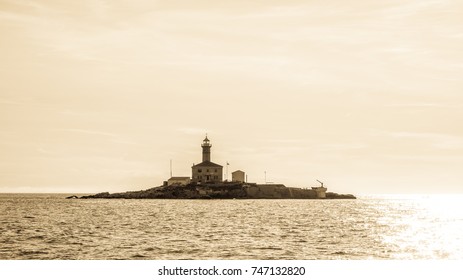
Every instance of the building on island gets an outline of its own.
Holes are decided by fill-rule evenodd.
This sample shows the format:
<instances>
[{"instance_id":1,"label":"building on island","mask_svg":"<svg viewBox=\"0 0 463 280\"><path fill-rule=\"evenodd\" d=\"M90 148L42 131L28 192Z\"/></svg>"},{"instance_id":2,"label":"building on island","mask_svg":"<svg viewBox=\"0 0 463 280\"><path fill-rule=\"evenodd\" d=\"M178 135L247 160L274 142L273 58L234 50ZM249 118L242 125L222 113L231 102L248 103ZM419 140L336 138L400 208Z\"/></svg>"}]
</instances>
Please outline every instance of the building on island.
<instances>
[{"instance_id":1,"label":"building on island","mask_svg":"<svg viewBox=\"0 0 463 280\"><path fill-rule=\"evenodd\" d=\"M231 173L232 175L232 182L241 182L241 183L245 182L245 172L244 172L240 170L237 170Z\"/></svg>"},{"instance_id":2,"label":"building on island","mask_svg":"<svg viewBox=\"0 0 463 280\"><path fill-rule=\"evenodd\" d=\"M202 146L201 144L202 150L202 162L198 164L192 166L192 181L198 183L221 182L223 179L223 166L215 163L211 162L211 149L212 145L211 145L209 140L206 134L206 138L203 141Z\"/></svg>"},{"instance_id":3,"label":"building on island","mask_svg":"<svg viewBox=\"0 0 463 280\"><path fill-rule=\"evenodd\" d=\"M354 195L341 195L334 193L326 193L327 189L323 182L316 180L321 184L319 187L305 188L286 187L285 185L266 182L265 184L249 183L247 176L244 171L238 170L232 172L232 181L223 181L223 168L221 165L211 162L211 145L207 135L201 146L202 148L202 163L192 165L192 178L184 176L182 177L173 177L171 168L171 178L163 182L163 186L151 188L147 190L123 193L117 193L112 195L106 192L90 196L85 196L81 198L151 198L196 199L233 199L240 198L244 199L248 198L253 199L321 199L344 198L355 199Z\"/></svg>"},{"instance_id":4,"label":"building on island","mask_svg":"<svg viewBox=\"0 0 463 280\"><path fill-rule=\"evenodd\" d=\"M168 179L167 184L168 186L175 185L184 185L182 186L188 185L191 181L190 177L170 177L172 178Z\"/></svg>"}]
</instances>

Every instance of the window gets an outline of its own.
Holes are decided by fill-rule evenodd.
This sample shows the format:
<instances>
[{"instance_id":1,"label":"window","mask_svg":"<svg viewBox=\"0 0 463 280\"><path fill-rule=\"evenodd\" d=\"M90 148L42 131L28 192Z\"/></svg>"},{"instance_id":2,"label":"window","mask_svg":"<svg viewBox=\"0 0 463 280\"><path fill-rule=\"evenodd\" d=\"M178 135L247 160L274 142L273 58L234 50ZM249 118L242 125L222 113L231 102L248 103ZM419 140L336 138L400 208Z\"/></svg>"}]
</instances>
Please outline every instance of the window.
<instances>
[{"instance_id":1,"label":"window","mask_svg":"<svg viewBox=\"0 0 463 280\"><path fill-rule=\"evenodd\" d=\"M206 172L209 172L209 169L207 169Z\"/></svg>"},{"instance_id":2,"label":"window","mask_svg":"<svg viewBox=\"0 0 463 280\"><path fill-rule=\"evenodd\" d=\"M198 169L198 173L201 173L202 171L202 169Z\"/></svg>"},{"instance_id":3,"label":"window","mask_svg":"<svg viewBox=\"0 0 463 280\"><path fill-rule=\"evenodd\" d=\"M218 170L216 168L214 172L217 173Z\"/></svg>"}]
</instances>

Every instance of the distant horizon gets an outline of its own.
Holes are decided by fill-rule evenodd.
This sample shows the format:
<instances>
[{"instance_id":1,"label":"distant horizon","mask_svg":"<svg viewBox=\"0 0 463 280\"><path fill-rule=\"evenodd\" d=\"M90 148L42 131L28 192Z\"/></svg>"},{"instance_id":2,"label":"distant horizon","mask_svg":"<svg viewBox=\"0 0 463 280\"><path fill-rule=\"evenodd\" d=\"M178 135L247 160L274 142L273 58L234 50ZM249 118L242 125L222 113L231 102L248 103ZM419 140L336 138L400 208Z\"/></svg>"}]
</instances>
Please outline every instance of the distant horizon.
<instances>
[{"instance_id":1,"label":"distant horizon","mask_svg":"<svg viewBox=\"0 0 463 280\"><path fill-rule=\"evenodd\" d=\"M65 192L47 192L49 191L41 192L25 192L27 191L20 192L16 192L0 191L0 194L77 194L75 195L84 194L93 194L107 192L112 193L116 193L145 190L152 188L162 186L160 185L154 186L143 188L134 188L132 189L128 188L122 191L111 191L103 189L99 191L87 192L75 192L71 191ZM358 197L373 195L377 195L379 196L383 195L385 196L389 195L393 196L397 195L402 196L400 195L407 196L427 196L425 195L440 196L463 195L463 191L458 192L433 192L411 193L362 193L346 192L352 194ZM333 192L337 193L340 192L335 189L328 188L327 192ZM293 186L284 185L287 187L291 187Z\"/></svg>"}]
</instances>

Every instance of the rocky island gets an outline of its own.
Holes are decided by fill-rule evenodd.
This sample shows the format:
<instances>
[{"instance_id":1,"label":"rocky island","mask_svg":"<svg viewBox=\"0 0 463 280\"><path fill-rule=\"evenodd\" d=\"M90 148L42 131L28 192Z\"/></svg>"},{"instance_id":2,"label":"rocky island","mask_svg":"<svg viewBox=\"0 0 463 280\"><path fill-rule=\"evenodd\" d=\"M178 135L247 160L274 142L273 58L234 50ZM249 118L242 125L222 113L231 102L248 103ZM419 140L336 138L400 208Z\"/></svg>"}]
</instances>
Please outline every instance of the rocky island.
<instances>
[{"instance_id":1,"label":"rocky island","mask_svg":"<svg viewBox=\"0 0 463 280\"><path fill-rule=\"evenodd\" d=\"M339 194L330 192L326 192L326 188L322 187L316 187L309 189L287 187L281 184L261 184L233 182L223 182L219 183L215 183L197 184L191 183L187 185L168 185L156 187L145 190L124 192L122 193L111 193L106 192L79 197L85 199L95 198L112 199L118 198L123 199L355 199L356 197L351 194Z\"/></svg>"},{"instance_id":2,"label":"rocky island","mask_svg":"<svg viewBox=\"0 0 463 280\"><path fill-rule=\"evenodd\" d=\"M325 191L328 189L319 181L322 186L309 188L301 188L287 187L282 184L264 183L266 184L248 183L244 171L238 170L232 172L232 181L222 180L223 170L223 166L215 163L211 162L211 145L207 135L201 146L202 148L202 163L192 165L192 176L176 177L172 177L166 181L160 186L144 190L110 194L106 192L79 197L83 199L99 198L108 199L118 198L125 199L355 199L356 197L350 194L339 194ZM74 195L67 198L76 198Z\"/></svg>"}]
</instances>

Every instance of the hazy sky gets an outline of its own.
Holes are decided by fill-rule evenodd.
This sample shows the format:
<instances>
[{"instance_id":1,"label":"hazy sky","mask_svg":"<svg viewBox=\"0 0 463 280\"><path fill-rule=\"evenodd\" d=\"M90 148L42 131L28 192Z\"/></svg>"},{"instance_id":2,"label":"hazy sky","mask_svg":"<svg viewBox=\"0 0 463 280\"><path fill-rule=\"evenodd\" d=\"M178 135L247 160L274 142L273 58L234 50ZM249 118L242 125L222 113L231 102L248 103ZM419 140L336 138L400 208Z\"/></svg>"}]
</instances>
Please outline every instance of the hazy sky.
<instances>
[{"instance_id":1,"label":"hazy sky","mask_svg":"<svg viewBox=\"0 0 463 280\"><path fill-rule=\"evenodd\" d=\"M159 185L169 177L169 162L172 158L174 176L191 176L191 164L201 162L201 142L207 132L212 144L212 161L222 165L230 161L229 172L240 169L247 173L249 181L263 183L266 170L268 181L284 183L288 186L315 186L317 179L324 180L330 191L356 193L416 193L463 192L463 2L439 0L361 1L356 0L320 1L269 0L261 1L152 1L124 0L120 1L0 0L0 192L88 192L137 190Z\"/></svg>"}]
</instances>

